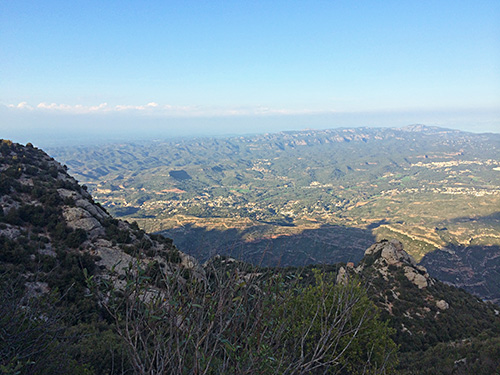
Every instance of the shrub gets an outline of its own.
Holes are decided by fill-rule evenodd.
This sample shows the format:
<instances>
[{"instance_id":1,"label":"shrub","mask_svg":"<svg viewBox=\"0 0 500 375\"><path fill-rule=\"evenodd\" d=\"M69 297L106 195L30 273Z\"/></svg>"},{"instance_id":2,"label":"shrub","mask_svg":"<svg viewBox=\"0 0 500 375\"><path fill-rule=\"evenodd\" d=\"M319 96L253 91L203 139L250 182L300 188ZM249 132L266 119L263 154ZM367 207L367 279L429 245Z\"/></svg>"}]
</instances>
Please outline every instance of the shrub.
<instances>
[{"instance_id":1,"label":"shrub","mask_svg":"<svg viewBox=\"0 0 500 375\"><path fill-rule=\"evenodd\" d=\"M66 245L69 247L74 248L78 248L87 238L87 232L80 228L77 228L77 229L70 233L68 235L65 241Z\"/></svg>"}]
</instances>

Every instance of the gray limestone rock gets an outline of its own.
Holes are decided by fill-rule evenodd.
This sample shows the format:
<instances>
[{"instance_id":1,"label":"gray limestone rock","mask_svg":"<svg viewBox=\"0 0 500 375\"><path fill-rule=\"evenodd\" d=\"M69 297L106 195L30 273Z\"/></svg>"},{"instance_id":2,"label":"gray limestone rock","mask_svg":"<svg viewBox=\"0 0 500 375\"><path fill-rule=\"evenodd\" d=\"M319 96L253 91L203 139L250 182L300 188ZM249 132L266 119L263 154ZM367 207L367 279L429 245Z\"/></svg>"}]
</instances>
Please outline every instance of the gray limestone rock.
<instances>
[{"instance_id":1,"label":"gray limestone rock","mask_svg":"<svg viewBox=\"0 0 500 375\"><path fill-rule=\"evenodd\" d=\"M424 288L428 286L428 279L423 275L418 272L415 268L407 266L405 266L404 269L405 276L414 284L420 289Z\"/></svg>"},{"instance_id":2,"label":"gray limestone rock","mask_svg":"<svg viewBox=\"0 0 500 375\"><path fill-rule=\"evenodd\" d=\"M347 282L348 281L346 269L343 267L341 267L338 272L336 280L336 283L341 285L345 285Z\"/></svg>"},{"instance_id":3,"label":"gray limestone rock","mask_svg":"<svg viewBox=\"0 0 500 375\"><path fill-rule=\"evenodd\" d=\"M440 300L436 302L436 306L441 310L447 310L449 308L449 304L444 300Z\"/></svg>"},{"instance_id":4,"label":"gray limestone rock","mask_svg":"<svg viewBox=\"0 0 500 375\"><path fill-rule=\"evenodd\" d=\"M389 271L387 267L392 266L402 267L405 275L408 279L410 281L420 289L425 288L433 283L425 268L425 267L417 265L415 259L404 250L401 242L393 239L388 241L386 240L378 242L365 251L365 256L379 256L375 259L374 264L380 274L386 279Z\"/></svg>"},{"instance_id":5,"label":"gray limestone rock","mask_svg":"<svg viewBox=\"0 0 500 375\"><path fill-rule=\"evenodd\" d=\"M75 203L77 207L83 208L84 209L90 213L90 214L98 219L103 219L109 216L106 212L99 207L84 199L78 199Z\"/></svg>"},{"instance_id":6,"label":"gray limestone rock","mask_svg":"<svg viewBox=\"0 0 500 375\"><path fill-rule=\"evenodd\" d=\"M68 226L73 229L82 229L88 233L89 233L90 237L94 238L104 233L104 229L99 221L95 218L86 210L80 207L65 207L63 211L63 216L66 221Z\"/></svg>"},{"instance_id":7,"label":"gray limestone rock","mask_svg":"<svg viewBox=\"0 0 500 375\"><path fill-rule=\"evenodd\" d=\"M116 272L120 275L123 275L128 267L135 259L129 255L121 250L121 249L109 246L98 246L95 250L94 254L100 258L96 265L103 266L108 270L112 270Z\"/></svg>"}]
</instances>

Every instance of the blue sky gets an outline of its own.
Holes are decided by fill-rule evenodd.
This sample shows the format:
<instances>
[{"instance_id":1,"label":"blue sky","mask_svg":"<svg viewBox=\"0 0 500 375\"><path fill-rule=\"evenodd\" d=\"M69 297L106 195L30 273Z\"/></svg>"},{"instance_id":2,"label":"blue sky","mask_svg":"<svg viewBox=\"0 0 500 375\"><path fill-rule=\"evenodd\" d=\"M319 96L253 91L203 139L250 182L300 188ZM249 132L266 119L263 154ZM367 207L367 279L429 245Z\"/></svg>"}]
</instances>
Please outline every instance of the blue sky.
<instances>
[{"instance_id":1,"label":"blue sky","mask_svg":"<svg viewBox=\"0 0 500 375\"><path fill-rule=\"evenodd\" d=\"M120 137L242 133L291 129L348 126L402 126L412 123L424 123L478 131L500 131L500 1L289 1L16 1L0 2L0 137L24 140L29 137L44 138Z\"/></svg>"}]
</instances>

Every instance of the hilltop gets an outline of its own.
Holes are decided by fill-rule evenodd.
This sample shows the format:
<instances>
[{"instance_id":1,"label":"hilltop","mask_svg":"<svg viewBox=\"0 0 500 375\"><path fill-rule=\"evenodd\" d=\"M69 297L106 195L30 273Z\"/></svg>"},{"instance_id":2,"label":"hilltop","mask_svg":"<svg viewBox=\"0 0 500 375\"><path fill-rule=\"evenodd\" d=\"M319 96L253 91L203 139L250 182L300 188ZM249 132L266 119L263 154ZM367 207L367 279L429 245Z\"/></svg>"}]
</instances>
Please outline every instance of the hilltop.
<instances>
[{"instance_id":1,"label":"hilltop","mask_svg":"<svg viewBox=\"0 0 500 375\"><path fill-rule=\"evenodd\" d=\"M196 263L194 259L177 250L172 241L161 236L150 236L138 228L137 224L115 219L100 205L94 201L85 186L80 186L74 178L68 175L66 167L61 165L42 151L29 144L25 147L3 140L0 146L2 157L0 162L1 178L0 191L2 195L0 199L1 207L0 216L2 220L0 232L4 248L8 248L12 253L4 254L3 260L26 267L30 262L51 259L57 259L61 252L71 254L78 258L96 259L96 267L102 271L110 272L112 267L121 263L126 264L138 256L150 261L159 256L169 259L177 259L180 266L194 269Z\"/></svg>"}]
</instances>

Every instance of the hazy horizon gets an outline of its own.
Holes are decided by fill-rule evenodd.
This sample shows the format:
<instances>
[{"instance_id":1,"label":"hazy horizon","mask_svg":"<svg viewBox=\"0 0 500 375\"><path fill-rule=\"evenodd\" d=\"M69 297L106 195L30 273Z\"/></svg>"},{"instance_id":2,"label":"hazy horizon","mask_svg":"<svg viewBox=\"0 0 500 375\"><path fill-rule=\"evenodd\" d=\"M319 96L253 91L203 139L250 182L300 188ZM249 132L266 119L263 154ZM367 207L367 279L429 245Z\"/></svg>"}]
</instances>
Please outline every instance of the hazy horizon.
<instances>
[{"instance_id":1,"label":"hazy horizon","mask_svg":"<svg viewBox=\"0 0 500 375\"><path fill-rule=\"evenodd\" d=\"M184 136L215 136L305 129L370 126L402 126L417 123L476 132L500 132L500 2L492 0L478 2L460 1L419 2L393 1L358 3L343 1L205 2L74 2L53 1L38 3L21 1L0 3L0 137L43 145L56 143Z\"/></svg>"},{"instance_id":2,"label":"hazy horizon","mask_svg":"<svg viewBox=\"0 0 500 375\"><path fill-rule=\"evenodd\" d=\"M312 116L250 116L234 118L229 117L195 118L172 118L167 121L174 126L163 126L166 121L153 118L146 118L139 122L133 118L123 118L116 124L111 124L104 119L94 119L86 117L60 116L57 122L50 118L43 120L38 117L37 124L47 124L50 120L50 126L18 128L13 120L14 126L5 127L0 134L0 138L6 139L25 144L29 142L38 147L48 147L85 145L126 142L198 137L230 137L311 129L316 130L342 128L357 128L361 127L376 128L388 127L397 128L418 124L477 133L500 133L500 128L496 122L489 121L489 113L443 112L416 115L408 112L383 113L347 113L319 114ZM412 121L413 117L419 120Z\"/></svg>"}]
</instances>

